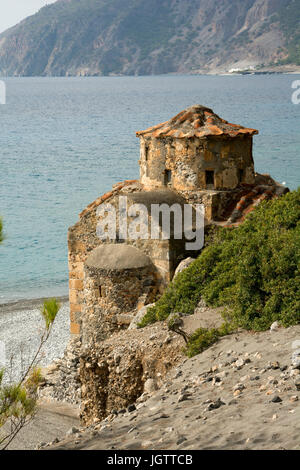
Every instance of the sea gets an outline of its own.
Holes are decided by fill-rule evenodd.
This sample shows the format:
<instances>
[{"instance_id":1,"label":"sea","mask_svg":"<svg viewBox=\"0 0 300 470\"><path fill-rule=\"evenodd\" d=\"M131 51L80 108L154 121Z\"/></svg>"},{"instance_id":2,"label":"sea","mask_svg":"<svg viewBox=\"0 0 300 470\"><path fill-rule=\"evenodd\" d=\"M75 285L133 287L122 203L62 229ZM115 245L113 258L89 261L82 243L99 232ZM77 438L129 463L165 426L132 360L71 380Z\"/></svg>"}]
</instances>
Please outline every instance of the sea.
<instances>
[{"instance_id":1,"label":"sea","mask_svg":"<svg viewBox=\"0 0 300 470\"><path fill-rule=\"evenodd\" d=\"M293 83L300 80L300 75L270 75L194 76L169 75L141 77L29 78L3 78L6 89L6 104L0 104L0 214L4 222L5 240L0 247L0 303L26 299L66 295L68 290L67 247L67 228L75 223L81 210L117 182L138 177L139 141L135 136L135 132L164 121L192 104L202 104L209 107L226 120L259 130L259 135L254 137L254 151L255 167L258 172L267 173L293 190L299 186L300 174L300 105L292 103Z\"/></svg>"}]
</instances>

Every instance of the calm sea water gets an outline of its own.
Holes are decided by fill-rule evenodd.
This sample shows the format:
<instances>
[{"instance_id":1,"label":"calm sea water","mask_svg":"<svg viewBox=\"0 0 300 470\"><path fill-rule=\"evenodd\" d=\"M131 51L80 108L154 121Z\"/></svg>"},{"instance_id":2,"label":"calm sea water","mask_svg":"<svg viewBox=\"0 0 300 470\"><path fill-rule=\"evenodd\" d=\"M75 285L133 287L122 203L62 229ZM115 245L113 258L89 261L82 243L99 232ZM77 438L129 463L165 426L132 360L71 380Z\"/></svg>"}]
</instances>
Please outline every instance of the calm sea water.
<instances>
[{"instance_id":1,"label":"calm sea water","mask_svg":"<svg viewBox=\"0 0 300 470\"><path fill-rule=\"evenodd\" d=\"M208 106L227 120L259 129L261 134L255 138L254 154L257 171L268 173L294 190L300 183L300 107L291 103L292 81L300 78L294 74L273 76L177 76L98 78L14 78L5 80L7 88L7 104L0 107L0 163L1 173L0 196L0 212L5 222L6 239L0 250L0 302L22 298L67 294L67 228L78 220L78 214L85 206L111 187L115 182L138 177L139 142L134 132L168 119L186 107L198 103Z\"/></svg>"}]
</instances>

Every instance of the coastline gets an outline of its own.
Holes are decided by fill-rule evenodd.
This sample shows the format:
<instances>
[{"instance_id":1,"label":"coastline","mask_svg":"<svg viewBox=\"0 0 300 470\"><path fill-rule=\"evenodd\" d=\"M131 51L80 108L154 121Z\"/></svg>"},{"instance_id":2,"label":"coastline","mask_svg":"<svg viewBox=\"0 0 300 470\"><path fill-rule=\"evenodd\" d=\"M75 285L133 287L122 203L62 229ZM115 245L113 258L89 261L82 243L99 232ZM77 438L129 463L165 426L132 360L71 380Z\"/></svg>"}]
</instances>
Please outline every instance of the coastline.
<instances>
[{"instance_id":1,"label":"coastline","mask_svg":"<svg viewBox=\"0 0 300 470\"><path fill-rule=\"evenodd\" d=\"M54 296L44 297L29 299L23 299L15 301L9 301L2 304L0 302L0 315L10 313L22 311L27 310L34 310L39 308L43 303L47 299L55 297L62 304L68 303L70 297L66 296Z\"/></svg>"}]
</instances>

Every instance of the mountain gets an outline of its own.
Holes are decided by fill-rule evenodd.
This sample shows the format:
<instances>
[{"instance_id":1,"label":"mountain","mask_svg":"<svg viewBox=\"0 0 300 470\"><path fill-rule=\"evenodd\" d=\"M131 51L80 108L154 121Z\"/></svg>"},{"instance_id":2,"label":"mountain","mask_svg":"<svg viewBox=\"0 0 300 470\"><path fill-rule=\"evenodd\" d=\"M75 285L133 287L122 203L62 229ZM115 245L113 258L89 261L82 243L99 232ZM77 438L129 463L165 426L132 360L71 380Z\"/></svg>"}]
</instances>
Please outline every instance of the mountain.
<instances>
[{"instance_id":1,"label":"mountain","mask_svg":"<svg viewBox=\"0 0 300 470\"><path fill-rule=\"evenodd\" d=\"M272 65L293 64L300 65L300 0L58 0L0 35L0 76L27 76L114 75L140 75L168 73L223 72L235 69L259 68Z\"/></svg>"}]
</instances>

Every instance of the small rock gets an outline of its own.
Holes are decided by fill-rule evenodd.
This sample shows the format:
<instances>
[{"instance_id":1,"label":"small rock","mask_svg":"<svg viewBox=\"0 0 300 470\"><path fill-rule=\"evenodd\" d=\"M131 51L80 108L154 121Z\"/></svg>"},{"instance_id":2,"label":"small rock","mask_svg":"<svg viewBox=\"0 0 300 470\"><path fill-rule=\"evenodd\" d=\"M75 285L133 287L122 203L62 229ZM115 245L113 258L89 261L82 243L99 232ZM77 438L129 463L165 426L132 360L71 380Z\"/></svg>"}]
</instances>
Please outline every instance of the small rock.
<instances>
[{"instance_id":1,"label":"small rock","mask_svg":"<svg viewBox=\"0 0 300 470\"><path fill-rule=\"evenodd\" d=\"M271 402L275 403L279 403L283 401L282 400L278 395L276 395L272 398Z\"/></svg>"},{"instance_id":2,"label":"small rock","mask_svg":"<svg viewBox=\"0 0 300 470\"><path fill-rule=\"evenodd\" d=\"M235 362L235 365L238 370L242 368L245 364L245 361L241 358L239 359Z\"/></svg>"},{"instance_id":3,"label":"small rock","mask_svg":"<svg viewBox=\"0 0 300 470\"><path fill-rule=\"evenodd\" d=\"M297 369L292 369L290 373L290 377L296 377L300 375L300 371Z\"/></svg>"},{"instance_id":4,"label":"small rock","mask_svg":"<svg viewBox=\"0 0 300 470\"><path fill-rule=\"evenodd\" d=\"M280 365L278 361L274 361L276 362L272 362L271 365L271 369L275 370L280 369Z\"/></svg>"},{"instance_id":5,"label":"small rock","mask_svg":"<svg viewBox=\"0 0 300 470\"><path fill-rule=\"evenodd\" d=\"M183 436L179 437L179 438L176 443L178 445L179 445L186 441L187 439Z\"/></svg>"},{"instance_id":6,"label":"small rock","mask_svg":"<svg viewBox=\"0 0 300 470\"><path fill-rule=\"evenodd\" d=\"M277 331L279 328L279 323L280 322L276 321L271 325L270 330L272 332Z\"/></svg>"},{"instance_id":7,"label":"small rock","mask_svg":"<svg viewBox=\"0 0 300 470\"><path fill-rule=\"evenodd\" d=\"M147 379L144 385L144 392L148 393L152 393L157 390L157 387L155 381L152 379Z\"/></svg>"},{"instance_id":8,"label":"small rock","mask_svg":"<svg viewBox=\"0 0 300 470\"><path fill-rule=\"evenodd\" d=\"M180 264L178 266L175 271L174 278L174 280L177 275L178 274L187 268L191 263L195 261L195 259L190 257L189 257L180 262Z\"/></svg>"},{"instance_id":9,"label":"small rock","mask_svg":"<svg viewBox=\"0 0 300 470\"><path fill-rule=\"evenodd\" d=\"M70 436L79 432L79 429L73 426L74 427L72 427L67 431L66 436Z\"/></svg>"},{"instance_id":10,"label":"small rock","mask_svg":"<svg viewBox=\"0 0 300 470\"><path fill-rule=\"evenodd\" d=\"M220 399L218 399L218 400L209 404L207 408L207 411L211 411L219 408L223 405L225 405L225 403Z\"/></svg>"},{"instance_id":11,"label":"small rock","mask_svg":"<svg viewBox=\"0 0 300 470\"><path fill-rule=\"evenodd\" d=\"M297 391L300 391L300 379L298 378L295 382L295 386Z\"/></svg>"},{"instance_id":12,"label":"small rock","mask_svg":"<svg viewBox=\"0 0 300 470\"><path fill-rule=\"evenodd\" d=\"M245 385L241 383L239 383L237 384L233 387L234 392L235 391L241 391L245 389Z\"/></svg>"},{"instance_id":13,"label":"small rock","mask_svg":"<svg viewBox=\"0 0 300 470\"><path fill-rule=\"evenodd\" d=\"M297 395L292 396L290 398L290 402L297 402L299 399Z\"/></svg>"},{"instance_id":14,"label":"small rock","mask_svg":"<svg viewBox=\"0 0 300 470\"><path fill-rule=\"evenodd\" d=\"M128 412L132 412L136 410L136 406L133 404L132 404L128 406L127 410Z\"/></svg>"},{"instance_id":15,"label":"small rock","mask_svg":"<svg viewBox=\"0 0 300 470\"><path fill-rule=\"evenodd\" d=\"M178 403L188 400L190 395L186 393L182 393L184 394L179 395L177 402L178 400Z\"/></svg>"}]
</instances>

